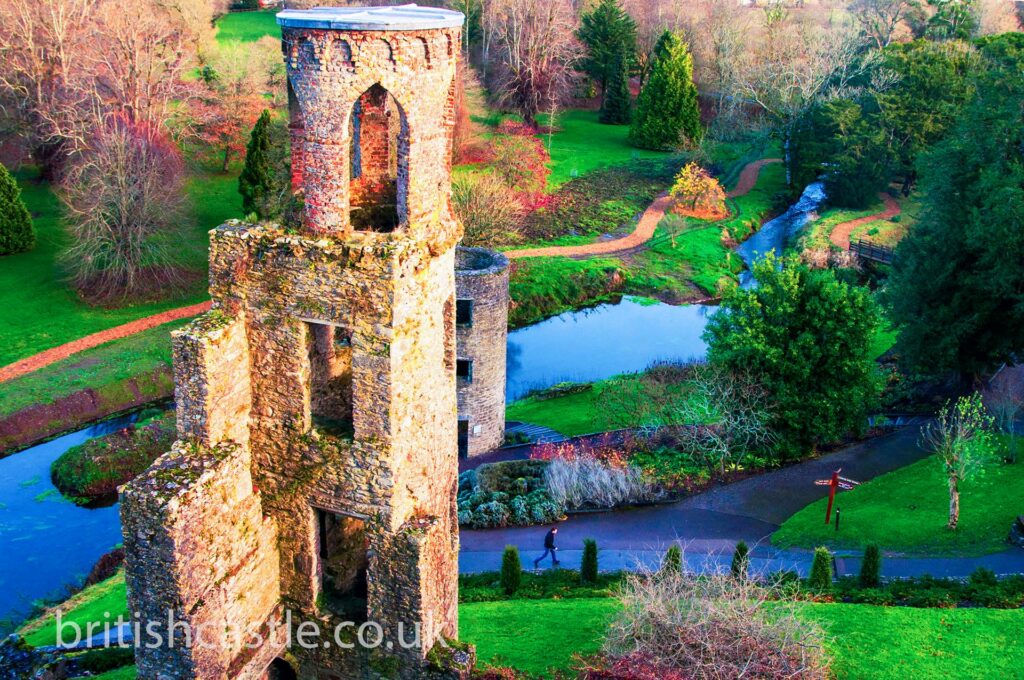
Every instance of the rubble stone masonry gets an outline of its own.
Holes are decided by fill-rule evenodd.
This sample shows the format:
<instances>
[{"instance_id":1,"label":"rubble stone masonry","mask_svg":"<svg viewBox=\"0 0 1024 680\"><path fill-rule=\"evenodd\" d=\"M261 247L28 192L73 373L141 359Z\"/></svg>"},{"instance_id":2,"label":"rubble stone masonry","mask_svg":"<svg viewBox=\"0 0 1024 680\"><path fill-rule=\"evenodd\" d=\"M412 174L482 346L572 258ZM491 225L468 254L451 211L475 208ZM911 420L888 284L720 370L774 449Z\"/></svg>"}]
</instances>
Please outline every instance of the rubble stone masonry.
<instances>
[{"instance_id":1,"label":"rubble stone masonry","mask_svg":"<svg viewBox=\"0 0 1024 680\"><path fill-rule=\"evenodd\" d=\"M173 336L179 442L148 471L121 490L130 605L144 622L165 620L171 610L179 621L216 632L214 645L136 650L140 679L224 679L278 677L283 663L301 678L464 678L472 653L430 654L441 639L457 637L457 454L455 296L455 247L462 231L450 208L452 101L462 15L424 8L410 11L418 21L404 25L383 8L374 8L364 26L347 17L326 21L322 10L279 14L293 105L291 133L301 144L301 169L293 176L305 193L305 221L299 234L272 224L227 223L211 232L210 288L214 309ZM392 646L346 650L335 644L334 625L361 619L379 623ZM316 620L324 637L312 649L285 645L281 618L286 609L296 623ZM420 644L407 649L395 641L401 623L408 636L418 626ZM260 645L244 645L230 631L266 631ZM385 126L398 125L397 148L384 149Z\"/></svg>"}]
</instances>

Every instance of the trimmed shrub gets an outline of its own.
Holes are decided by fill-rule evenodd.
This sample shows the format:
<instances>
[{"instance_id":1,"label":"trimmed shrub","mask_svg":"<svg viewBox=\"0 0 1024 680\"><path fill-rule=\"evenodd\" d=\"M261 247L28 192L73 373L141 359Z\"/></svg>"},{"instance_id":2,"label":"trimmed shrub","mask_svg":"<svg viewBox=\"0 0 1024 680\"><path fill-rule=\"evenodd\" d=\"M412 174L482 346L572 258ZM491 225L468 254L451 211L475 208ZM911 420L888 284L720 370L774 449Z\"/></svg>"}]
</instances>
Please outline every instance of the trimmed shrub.
<instances>
[{"instance_id":1,"label":"trimmed shrub","mask_svg":"<svg viewBox=\"0 0 1024 680\"><path fill-rule=\"evenodd\" d=\"M518 548L512 545L507 545L504 550L502 561L501 578L501 586L506 595L512 595L520 588L522 577L522 568Z\"/></svg>"},{"instance_id":2,"label":"trimmed shrub","mask_svg":"<svg viewBox=\"0 0 1024 680\"><path fill-rule=\"evenodd\" d=\"M680 545L673 544L667 550L662 562L661 571L674 572L682 572L682 551Z\"/></svg>"},{"instance_id":3,"label":"trimmed shrub","mask_svg":"<svg viewBox=\"0 0 1024 680\"><path fill-rule=\"evenodd\" d=\"M747 545L743 540L737 543L731 562L731 573L734 578L741 579L746 579L749 575L749 565L750 561L749 554L749 549Z\"/></svg>"},{"instance_id":4,"label":"trimmed shrub","mask_svg":"<svg viewBox=\"0 0 1024 680\"><path fill-rule=\"evenodd\" d=\"M255 214L262 219L270 217L270 205L274 187L274 175L271 165L271 144L270 128L271 124L269 111L264 110L253 127L247 147L244 165L238 181L238 187L242 200L243 214Z\"/></svg>"},{"instance_id":5,"label":"trimmed shrub","mask_svg":"<svg viewBox=\"0 0 1024 680\"><path fill-rule=\"evenodd\" d=\"M6 167L0 164L0 255L6 255L30 250L35 247L36 239L34 229L30 214L21 197L21 192L15 180Z\"/></svg>"},{"instance_id":6,"label":"trimmed shrub","mask_svg":"<svg viewBox=\"0 0 1024 680\"><path fill-rule=\"evenodd\" d=\"M582 582L592 584L597 582L598 578L598 553L596 541L593 539L585 539L581 565L580 577Z\"/></svg>"},{"instance_id":7,"label":"trimmed shrub","mask_svg":"<svg viewBox=\"0 0 1024 680\"><path fill-rule=\"evenodd\" d=\"M833 584L832 555L828 548L824 547L819 547L815 549L812 566L808 583L810 587L820 592L826 592L831 591Z\"/></svg>"},{"instance_id":8,"label":"trimmed shrub","mask_svg":"<svg viewBox=\"0 0 1024 680\"><path fill-rule=\"evenodd\" d=\"M880 551L877 545L868 545L865 549L860 568L858 579L859 585L863 588L876 588L880 586L881 580L881 558Z\"/></svg>"}]
</instances>

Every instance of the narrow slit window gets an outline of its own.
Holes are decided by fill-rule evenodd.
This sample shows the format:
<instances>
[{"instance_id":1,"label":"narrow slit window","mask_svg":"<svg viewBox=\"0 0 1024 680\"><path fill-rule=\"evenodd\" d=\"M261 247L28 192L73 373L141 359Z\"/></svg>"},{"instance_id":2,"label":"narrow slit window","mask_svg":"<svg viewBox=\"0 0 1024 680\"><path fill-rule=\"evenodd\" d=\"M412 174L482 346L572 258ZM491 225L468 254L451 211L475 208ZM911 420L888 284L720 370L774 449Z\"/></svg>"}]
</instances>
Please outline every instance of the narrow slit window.
<instances>
[{"instance_id":1,"label":"narrow slit window","mask_svg":"<svg viewBox=\"0 0 1024 680\"><path fill-rule=\"evenodd\" d=\"M471 327L473 324L473 300L469 299L459 299L456 303L456 325L459 327Z\"/></svg>"},{"instance_id":2,"label":"narrow slit window","mask_svg":"<svg viewBox=\"0 0 1024 680\"><path fill-rule=\"evenodd\" d=\"M471 384L473 377L473 364L472 360L462 359L458 359L456 363L456 375L458 379Z\"/></svg>"}]
</instances>

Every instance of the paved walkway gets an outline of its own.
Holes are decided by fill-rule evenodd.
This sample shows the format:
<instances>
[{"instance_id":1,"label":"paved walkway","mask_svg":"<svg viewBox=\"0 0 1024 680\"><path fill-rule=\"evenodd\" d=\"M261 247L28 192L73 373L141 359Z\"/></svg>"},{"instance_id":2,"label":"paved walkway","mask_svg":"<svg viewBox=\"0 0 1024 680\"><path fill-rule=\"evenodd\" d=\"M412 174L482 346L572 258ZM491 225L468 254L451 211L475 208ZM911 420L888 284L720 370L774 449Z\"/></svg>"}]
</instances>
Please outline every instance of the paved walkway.
<instances>
[{"instance_id":1,"label":"paved walkway","mask_svg":"<svg viewBox=\"0 0 1024 680\"><path fill-rule=\"evenodd\" d=\"M511 259L545 256L587 257L601 255L610 255L634 250L652 238L658 225L671 205L671 198L666 194L660 196L645 210L633 232L622 238L575 246L556 246L505 251L504 254ZM727 196L733 198L746 195L756 184L761 168L768 164L782 161L777 158L768 158L751 162L744 167L733 190Z\"/></svg>"},{"instance_id":2,"label":"paved walkway","mask_svg":"<svg viewBox=\"0 0 1024 680\"><path fill-rule=\"evenodd\" d=\"M899 204L893 197L886 193L878 193L879 198L885 203L885 208L882 212L838 224L833 229L830 235L831 242L844 250L848 250L850 246L850 236L854 229L862 225L877 221L891 218L901 213L901 208Z\"/></svg>"},{"instance_id":3,"label":"paved walkway","mask_svg":"<svg viewBox=\"0 0 1024 680\"><path fill-rule=\"evenodd\" d=\"M85 336L74 341L55 347L0 368L0 383L12 379L47 366L77 353L111 341L129 336L169 322L201 314L211 309L211 302L207 301L193 305L170 310Z\"/></svg>"},{"instance_id":4,"label":"paved walkway","mask_svg":"<svg viewBox=\"0 0 1024 680\"><path fill-rule=\"evenodd\" d=\"M834 469L842 468L843 475L863 482L914 462L929 455L917 446L918 428L905 428L889 435L849 447L813 460L716 488L675 503L607 513L576 514L558 525L563 566L577 567L582 552L574 549L586 538L595 538L602 552L602 569L633 568L639 564L655 565L672 542L683 545L692 566L727 564L739 539L751 544L753 568L794 569L802 574L809 571L812 555L808 550L779 550L769 545L770 535L791 515L824 495L823 487L814 485L814 480L828 477ZM509 544L518 545L525 565L540 553L536 550L546 530L540 527L461 531L460 571L466 572L499 570L502 550ZM934 575L965 576L982 564L999 573L1024 572L1024 550L1013 548L1003 553L975 558L917 558L889 557L884 560L884 574L898 577L929 572ZM860 565L857 555L838 553L836 566L840 574L856 572Z\"/></svg>"}]
</instances>

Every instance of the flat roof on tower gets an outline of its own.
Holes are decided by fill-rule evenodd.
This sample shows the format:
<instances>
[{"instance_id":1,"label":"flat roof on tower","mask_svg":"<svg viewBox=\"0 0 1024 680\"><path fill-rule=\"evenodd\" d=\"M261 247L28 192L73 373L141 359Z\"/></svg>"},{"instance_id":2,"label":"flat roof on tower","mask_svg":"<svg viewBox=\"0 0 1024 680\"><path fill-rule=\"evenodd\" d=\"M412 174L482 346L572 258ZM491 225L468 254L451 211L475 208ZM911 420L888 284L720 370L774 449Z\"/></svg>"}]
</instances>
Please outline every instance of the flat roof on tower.
<instances>
[{"instance_id":1,"label":"flat roof on tower","mask_svg":"<svg viewBox=\"0 0 1024 680\"><path fill-rule=\"evenodd\" d=\"M285 10L277 14L277 23L283 27L325 29L356 30L417 30L460 27L464 21L464 14L456 11L431 7L421 7L415 4L395 6L355 7L323 7L304 10Z\"/></svg>"}]
</instances>

